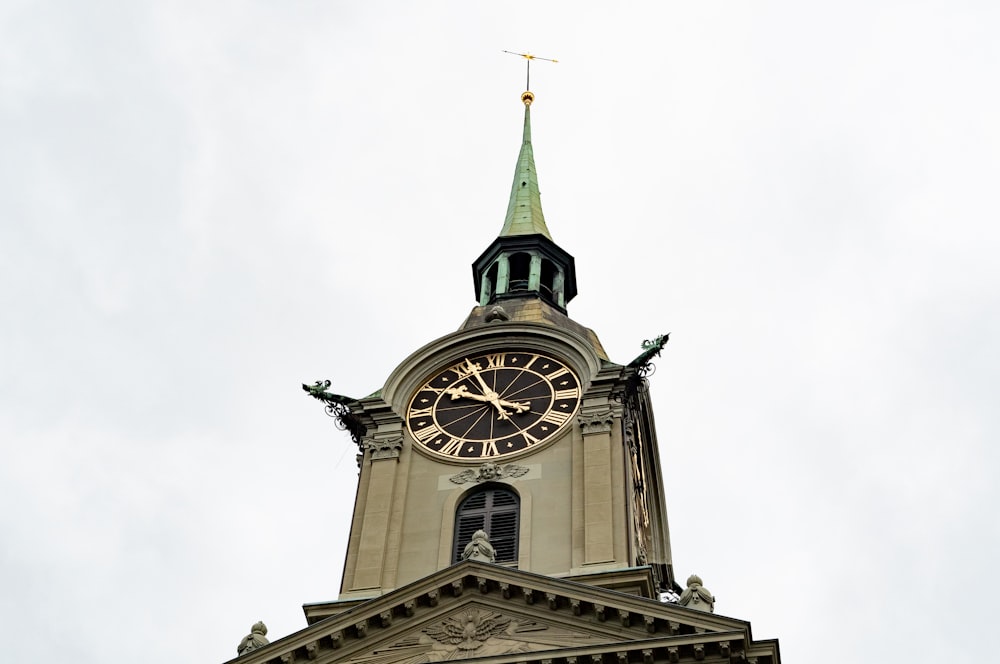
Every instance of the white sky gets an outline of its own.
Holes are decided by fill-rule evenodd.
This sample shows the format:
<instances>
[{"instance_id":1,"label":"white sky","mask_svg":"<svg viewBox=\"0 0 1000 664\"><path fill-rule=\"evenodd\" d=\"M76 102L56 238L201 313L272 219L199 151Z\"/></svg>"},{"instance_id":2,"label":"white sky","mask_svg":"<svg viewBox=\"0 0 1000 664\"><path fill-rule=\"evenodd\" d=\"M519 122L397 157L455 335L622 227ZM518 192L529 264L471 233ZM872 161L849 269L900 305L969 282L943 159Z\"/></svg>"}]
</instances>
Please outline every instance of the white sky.
<instances>
[{"instance_id":1,"label":"white sky","mask_svg":"<svg viewBox=\"0 0 1000 664\"><path fill-rule=\"evenodd\" d=\"M645 337L673 333L652 382L665 468L677 576L698 572L718 598L717 612L752 621L755 638L778 637L787 662L966 661L982 655L1000 587L993 565L1000 555L997 387L1000 326L1000 91L1000 6L995 2L659 2L626 4L561 2L5 2L0 5L0 448L0 613L5 661L31 661L43 653L85 664L138 656L143 662L223 662L258 618L276 638L305 627L300 605L337 597L356 476L352 445L298 385L329 377L338 392L361 396L379 388L395 364L427 341L456 329L475 302L469 265L501 227L521 132L523 62L501 50L528 50L561 61L533 66L533 138L546 218L555 240L576 257L580 293L569 314L597 331L613 360L627 363Z\"/></svg>"}]
</instances>

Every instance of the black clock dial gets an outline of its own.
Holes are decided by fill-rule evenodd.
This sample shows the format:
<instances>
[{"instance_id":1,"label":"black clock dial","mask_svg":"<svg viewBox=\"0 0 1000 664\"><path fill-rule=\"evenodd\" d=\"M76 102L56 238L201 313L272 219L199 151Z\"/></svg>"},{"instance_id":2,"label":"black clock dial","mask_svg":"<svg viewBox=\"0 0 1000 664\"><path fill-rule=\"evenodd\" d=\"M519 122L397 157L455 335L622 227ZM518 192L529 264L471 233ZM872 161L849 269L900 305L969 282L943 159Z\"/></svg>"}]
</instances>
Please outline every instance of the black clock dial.
<instances>
[{"instance_id":1,"label":"black clock dial","mask_svg":"<svg viewBox=\"0 0 1000 664\"><path fill-rule=\"evenodd\" d=\"M469 356L430 378L412 398L407 415L408 426L417 444L434 454L455 460L492 458L521 452L550 439L571 419L580 404L581 390L579 379L565 364L548 356L528 351L511 351Z\"/></svg>"}]
</instances>

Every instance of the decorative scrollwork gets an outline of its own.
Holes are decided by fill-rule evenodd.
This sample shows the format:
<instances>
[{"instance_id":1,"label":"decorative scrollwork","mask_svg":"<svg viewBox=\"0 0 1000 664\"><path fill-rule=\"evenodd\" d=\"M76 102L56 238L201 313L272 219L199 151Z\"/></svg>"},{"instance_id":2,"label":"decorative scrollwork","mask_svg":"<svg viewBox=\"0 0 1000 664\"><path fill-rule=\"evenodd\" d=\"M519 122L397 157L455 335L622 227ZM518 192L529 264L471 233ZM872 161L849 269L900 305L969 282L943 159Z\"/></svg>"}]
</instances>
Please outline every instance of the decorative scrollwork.
<instances>
[{"instance_id":1,"label":"decorative scrollwork","mask_svg":"<svg viewBox=\"0 0 1000 664\"><path fill-rule=\"evenodd\" d=\"M327 391L331 384L330 380L317 381L312 385L302 384L303 390L316 399L324 403L326 415L336 419L336 425L338 429L349 432L354 442L360 447L366 428L351 408L351 404L356 404L358 400L345 396Z\"/></svg>"}]
</instances>

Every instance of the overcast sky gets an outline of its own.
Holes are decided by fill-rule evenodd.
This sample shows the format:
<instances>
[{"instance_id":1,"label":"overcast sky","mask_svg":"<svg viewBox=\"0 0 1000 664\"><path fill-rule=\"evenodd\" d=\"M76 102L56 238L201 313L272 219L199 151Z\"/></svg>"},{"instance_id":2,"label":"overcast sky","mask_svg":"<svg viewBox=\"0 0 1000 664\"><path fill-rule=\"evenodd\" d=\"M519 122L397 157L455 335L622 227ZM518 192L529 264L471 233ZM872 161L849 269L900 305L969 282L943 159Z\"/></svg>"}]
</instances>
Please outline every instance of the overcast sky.
<instances>
[{"instance_id":1,"label":"overcast sky","mask_svg":"<svg viewBox=\"0 0 1000 664\"><path fill-rule=\"evenodd\" d=\"M672 332L651 382L664 466L675 569L682 580L696 571L717 598L716 612L752 621L755 638L778 638L788 662L970 661L988 652L1000 560L997 378L1000 373L1000 90L1000 5L995 2L659 2L622 4L565 2L38 2L0 1L0 616L5 662L51 657L87 664L130 658L152 663L228 661L253 622L263 619L276 639L306 626L300 604L337 598L357 474L351 442L298 385L329 377L336 391L361 397L380 388L394 366L422 344L456 329L476 301L469 265L500 231L520 140L524 65L504 48L559 59L532 68L534 149L547 222L555 240L576 258L579 292L569 315L597 332L613 360L626 364L646 337Z\"/></svg>"}]
</instances>

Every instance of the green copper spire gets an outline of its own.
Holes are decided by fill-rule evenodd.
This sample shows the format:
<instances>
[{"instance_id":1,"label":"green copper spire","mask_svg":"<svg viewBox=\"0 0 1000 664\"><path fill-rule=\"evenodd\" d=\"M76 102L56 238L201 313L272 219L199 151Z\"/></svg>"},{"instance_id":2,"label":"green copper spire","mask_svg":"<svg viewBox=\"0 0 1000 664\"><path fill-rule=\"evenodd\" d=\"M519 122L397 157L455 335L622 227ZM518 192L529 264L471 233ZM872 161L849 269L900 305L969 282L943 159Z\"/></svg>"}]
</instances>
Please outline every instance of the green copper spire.
<instances>
[{"instance_id":1,"label":"green copper spire","mask_svg":"<svg viewBox=\"0 0 1000 664\"><path fill-rule=\"evenodd\" d=\"M535 97L531 92L525 92L521 97L525 106L523 140L517 164L507 211L500 237L540 234L551 240L543 215L540 199L540 193L534 161L530 129L530 106Z\"/></svg>"},{"instance_id":2,"label":"green copper spire","mask_svg":"<svg viewBox=\"0 0 1000 664\"><path fill-rule=\"evenodd\" d=\"M521 98L525 106L523 141L518 160L505 222L500 234L472 265L476 295L480 307L504 304L513 308L526 306L527 300L540 300L542 308L565 316L565 306L577 294L574 261L573 257L555 243L549 234L542 211L530 134L530 106L535 96L529 91L522 94Z\"/></svg>"}]
</instances>

